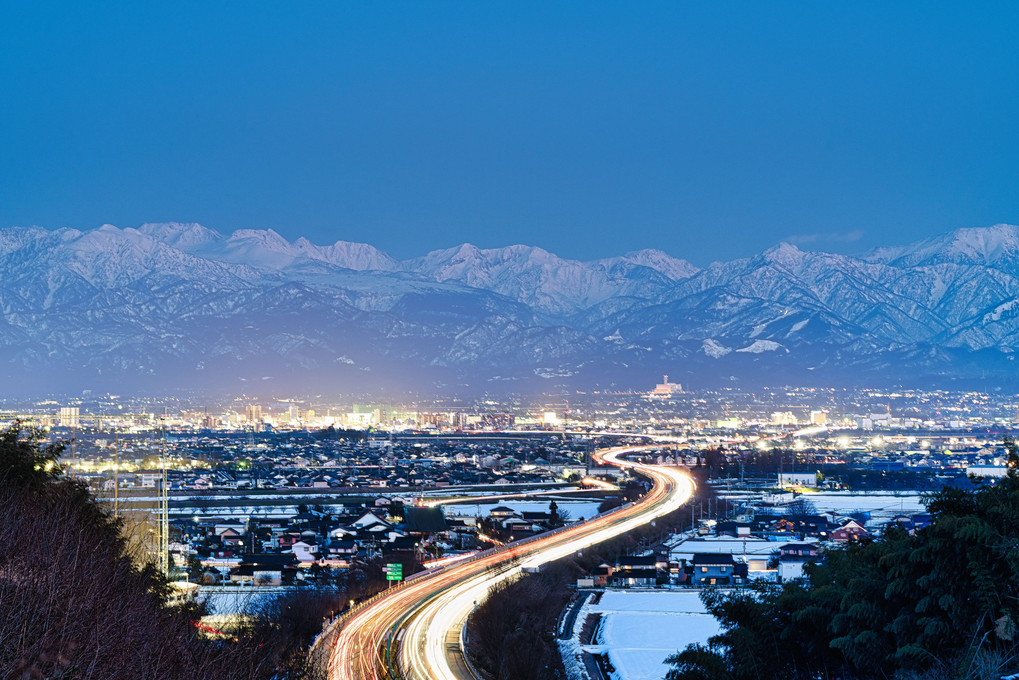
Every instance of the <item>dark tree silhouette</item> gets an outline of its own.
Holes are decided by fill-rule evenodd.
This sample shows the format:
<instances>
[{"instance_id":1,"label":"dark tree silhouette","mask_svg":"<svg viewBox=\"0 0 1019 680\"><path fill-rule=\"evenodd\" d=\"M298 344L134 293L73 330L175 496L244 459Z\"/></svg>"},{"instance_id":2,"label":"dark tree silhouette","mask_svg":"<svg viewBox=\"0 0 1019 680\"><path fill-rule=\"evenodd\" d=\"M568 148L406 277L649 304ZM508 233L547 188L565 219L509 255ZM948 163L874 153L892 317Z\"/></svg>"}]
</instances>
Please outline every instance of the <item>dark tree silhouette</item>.
<instances>
[{"instance_id":1,"label":"dark tree silhouette","mask_svg":"<svg viewBox=\"0 0 1019 680\"><path fill-rule=\"evenodd\" d=\"M806 577L782 585L756 584L749 590L725 594L712 590L701 595L709 611L719 619L723 630L706 645L691 646L671 657L669 680L774 680L794 678L963 678L998 677L1019 670L1016 624L1019 615L1019 451L1012 439L1005 439L1010 469L1007 476L992 485L969 490L947 487L924 497L933 522L911 534L899 526L890 527L880 540L866 540L827 552L823 564L805 566Z\"/></svg>"},{"instance_id":2,"label":"dark tree silhouette","mask_svg":"<svg viewBox=\"0 0 1019 680\"><path fill-rule=\"evenodd\" d=\"M310 678L302 654L311 628L321 628L321 616L297 626L292 607L281 605L274 611L280 616L262 616L263 624L235 638L210 639L193 624L201 612L197 604L167 605L168 583L151 564L139 565L131 557L118 520L93 499L85 485L60 476L60 444L45 444L41 433L16 423L0 433L0 560L0 678L59 678L73 680L195 680L202 677L226 680Z\"/></svg>"}]
</instances>

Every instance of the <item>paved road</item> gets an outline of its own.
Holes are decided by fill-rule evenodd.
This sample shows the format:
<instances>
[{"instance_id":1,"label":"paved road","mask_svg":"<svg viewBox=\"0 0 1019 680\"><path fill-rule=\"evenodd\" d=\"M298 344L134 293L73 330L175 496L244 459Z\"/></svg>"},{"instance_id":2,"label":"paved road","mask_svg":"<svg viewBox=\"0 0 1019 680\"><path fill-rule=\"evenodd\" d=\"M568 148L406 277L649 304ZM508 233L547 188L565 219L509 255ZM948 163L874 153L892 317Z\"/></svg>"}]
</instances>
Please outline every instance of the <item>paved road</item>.
<instances>
[{"instance_id":1,"label":"paved road","mask_svg":"<svg viewBox=\"0 0 1019 680\"><path fill-rule=\"evenodd\" d=\"M473 558L424 572L362 605L340 620L334 630L320 638L318 651L327 657L329 676L332 680L379 680L391 678L410 680L474 680L462 654L460 638L466 618L494 585L517 574L521 569L534 568L618 535L677 509L691 497L694 485L689 476L679 468L638 464L624 460L621 456L650 447L623 447L596 451L595 458L604 463L637 470L654 481L651 490L640 500L582 523L482 553Z\"/></svg>"},{"instance_id":2,"label":"paved road","mask_svg":"<svg viewBox=\"0 0 1019 680\"><path fill-rule=\"evenodd\" d=\"M567 613L562 617L557 634L558 639L569 639L575 626L578 615L583 606L592 596L597 591L589 590L582 590L577 592L577 596L573 601L569 603Z\"/></svg>"}]
</instances>

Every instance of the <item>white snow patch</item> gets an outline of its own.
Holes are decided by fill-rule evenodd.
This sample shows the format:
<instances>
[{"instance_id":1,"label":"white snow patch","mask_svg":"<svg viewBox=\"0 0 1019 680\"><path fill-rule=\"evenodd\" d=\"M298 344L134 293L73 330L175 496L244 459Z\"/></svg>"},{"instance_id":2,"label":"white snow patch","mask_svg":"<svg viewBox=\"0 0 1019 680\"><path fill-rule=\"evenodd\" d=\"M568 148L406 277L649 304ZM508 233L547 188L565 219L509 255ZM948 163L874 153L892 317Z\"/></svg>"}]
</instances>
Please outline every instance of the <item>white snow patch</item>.
<instances>
[{"instance_id":1,"label":"white snow patch","mask_svg":"<svg viewBox=\"0 0 1019 680\"><path fill-rule=\"evenodd\" d=\"M706 609L700 599L698 591L687 590L679 592L657 591L606 590L599 603L593 607L593 611L605 613L610 612L647 612L652 611L662 613L706 613Z\"/></svg>"},{"instance_id":2,"label":"white snow patch","mask_svg":"<svg viewBox=\"0 0 1019 680\"><path fill-rule=\"evenodd\" d=\"M731 353L732 349L725 346L713 339L704 339L701 348L705 355L717 359Z\"/></svg>"},{"instance_id":3,"label":"white snow patch","mask_svg":"<svg viewBox=\"0 0 1019 680\"><path fill-rule=\"evenodd\" d=\"M563 368L537 368L533 370L537 376L548 379L569 377L575 374L574 372Z\"/></svg>"},{"instance_id":4,"label":"white snow patch","mask_svg":"<svg viewBox=\"0 0 1019 680\"><path fill-rule=\"evenodd\" d=\"M581 658L583 649L579 642L583 627L591 607L591 599L589 596L579 610L571 632L571 636L567 639L558 641L560 652L567 675L570 680L587 680L588 676Z\"/></svg>"},{"instance_id":5,"label":"white snow patch","mask_svg":"<svg viewBox=\"0 0 1019 680\"><path fill-rule=\"evenodd\" d=\"M622 342L623 338L620 333L618 329L611 335L607 336L602 339L605 341L618 342Z\"/></svg>"},{"instance_id":6,"label":"white snow patch","mask_svg":"<svg viewBox=\"0 0 1019 680\"><path fill-rule=\"evenodd\" d=\"M845 514L853 512L869 512L875 517L891 517L899 514L923 512L925 507L922 502L920 494L906 493L898 495L893 493L827 492L828 493L805 494L802 498L810 501L819 512L833 511Z\"/></svg>"},{"instance_id":7,"label":"white snow patch","mask_svg":"<svg viewBox=\"0 0 1019 680\"><path fill-rule=\"evenodd\" d=\"M749 336L750 338L755 338L762 333L765 329L769 323L762 323L764 324L759 324L754 327Z\"/></svg>"},{"instance_id":8,"label":"white snow patch","mask_svg":"<svg viewBox=\"0 0 1019 680\"><path fill-rule=\"evenodd\" d=\"M799 331L807 325L810 319L807 319L794 323L790 330L790 333Z\"/></svg>"},{"instance_id":9,"label":"white snow patch","mask_svg":"<svg viewBox=\"0 0 1019 680\"><path fill-rule=\"evenodd\" d=\"M982 320L985 323L1000 321L1004 313L1008 312L1014 309L1017 304L1019 304L1019 299L1014 299L997 305L992 312L985 314Z\"/></svg>"},{"instance_id":10,"label":"white snow patch","mask_svg":"<svg viewBox=\"0 0 1019 680\"><path fill-rule=\"evenodd\" d=\"M693 643L703 643L721 631L717 620L706 612L696 592L647 592L607 591L597 605L591 606L590 611L603 613L604 621L599 638L601 651L607 651L618 678L622 680L661 680L671 667L665 664L665 659Z\"/></svg>"},{"instance_id":11,"label":"white snow patch","mask_svg":"<svg viewBox=\"0 0 1019 680\"><path fill-rule=\"evenodd\" d=\"M480 516L487 517L495 507L507 507L517 513L530 512L548 512L551 500L547 501L523 501L511 500L502 502L477 503L473 504L468 502L445 505L446 514L452 516L465 516L469 517ZM581 518L590 518L598 514L599 501L568 501L556 496L555 501L560 511L568 514L570 520L577 520Z\"/></svg>"},{"instance_id":12,"label":"white snow patch","mask_svg":"<svg viewBox=\"0 0 1019 680\"><path fill-rule=\"evenodd\" d=\"M755 340L752 344L746 347L735 350L735 352L760 354L764 352L777 350L783 347L779 343L769 340Z\"/></svg>"}]
</instances>

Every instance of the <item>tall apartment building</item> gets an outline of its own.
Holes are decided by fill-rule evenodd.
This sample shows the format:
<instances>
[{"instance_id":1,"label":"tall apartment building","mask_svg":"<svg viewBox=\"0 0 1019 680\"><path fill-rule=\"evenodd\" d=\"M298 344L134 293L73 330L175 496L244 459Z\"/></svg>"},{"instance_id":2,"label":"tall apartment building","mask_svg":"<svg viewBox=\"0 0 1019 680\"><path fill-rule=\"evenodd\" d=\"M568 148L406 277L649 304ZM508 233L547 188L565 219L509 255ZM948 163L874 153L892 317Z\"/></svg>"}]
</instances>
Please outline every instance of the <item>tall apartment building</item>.
<instances>
[{"instance_id":1,"label":"tall apartment building","mask_svg":"<svg viewBox=\"0 0 1019 680\"><path fill-rule=\"evenodd\" d=\"M79 427L80 409L77 407L61 407L59 413L59 425L63 427Z\"/></svg>"}]
</instances>

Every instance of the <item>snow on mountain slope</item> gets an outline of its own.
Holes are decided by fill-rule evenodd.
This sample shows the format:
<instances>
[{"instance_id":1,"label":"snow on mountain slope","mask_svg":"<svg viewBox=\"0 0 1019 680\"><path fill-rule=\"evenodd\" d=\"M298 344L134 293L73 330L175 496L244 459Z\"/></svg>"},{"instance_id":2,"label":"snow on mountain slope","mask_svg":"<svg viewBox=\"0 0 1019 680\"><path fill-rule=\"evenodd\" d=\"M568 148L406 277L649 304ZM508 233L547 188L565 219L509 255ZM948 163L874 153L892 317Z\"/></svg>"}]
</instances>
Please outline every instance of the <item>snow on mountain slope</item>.
<instances>
[{"instance_id":1,"label":"snow on mountain slope","mask_svg":"<svg viewBox=\"0 0 1019 680\"><path fill-rule=\"evenodd\" d=\"M651 299L665 291L675 280L697 270L684 261L671 258L660 251L640 251L620 257L588 262L564 259L540 248L520 245L494 249L481 249L468 243L454 248L430 252L427 256L404 262L404 269L441 281L456 281L471 287L496 292L534 307L542 312L555 315L572 315L610 299L623 296Z\"/></svg>"},{"instance_id":2,"label":"snow on mountain slope","mask_svg":"<svg viewBox=\"0 0 1019 680\"><path fill-rule=\"evenodd\" d=\"M291 243L272 229L264 230L246 229L234 231L228 238L197 223L156 223L142 225L138 231L172 247L213 260L259 267L269 270L283 269L304 258L342 268L360 271L372 270L394 271L399 263L388 255L368 244L339 241L331 245L319 246L302 237Z\"/></svg>"},{"instance_id":3,"label":"snow on mountain slope","mask_svg":"<svg viewBox=\"0 0 1019 680\"><path fill-rule=\"evenodd\" d=\"M483 250L469 244L430 253L423 257L400 262L369 244L341 241L325 246L319 246L302 237L292 243L273 230L238 229L229 238L195 223L144 224L137 230L159 242L209 260L232 264L239 264L290 277L325 276L336 272L329 267L359 271L396 272L437 282L451 282L504 295L551 314L569 315L618 296L649 298L661 293L674 281L692 276L699 270L692 265L658 250L635 251L618 257L586 262L563 259L540 248L519 245Z\"/></svg>"},{"instance_id":4,"label":"snow on mountain slope","mask_svg":"<svg viewBox=\"0 0 1019 680\"><path fill-rule=\"evenodd\" d=\"M257 272L244 265L229 266L194 256L156 240L139 230L123 229L105 225L95 230L84 232L68 229L35 232L32 238L23 240L20 247L0 251L0 269L3 273L3 289L9 294L17 293L27 301L38 301L40 293L53 294L61 287L77 281L82 285L109 290L118 290L152 276L173 276L205 286L229 289L258 278ZM11 238L3 238L0 242L12 243Z\"/></svg>"},{"instance_id":5,"label":"snow on mountain slope","mask_svg":"<svg viewBox=\"0 0 1019 680\"><path fill-rule=\"evenodd\" d=\"M674 258L661 250L653 249L645 249L630 252L618 257L602 259L594 262L610 268L620 263L624 263L635 266L642 266L658 272L673 280L679 280L691 277L701 270L685 260Z\"/></svg>"},{"instance_id":6,"label":"snow on mountain slope","mask_svg":"<svg viewBox=\"0 0 1019 680\"><path fill-rule=\"evenodd\" d=\"M540 248L519 245L485 250L468 244L400 262L370 245L341 241L322 247L302 238L292 242L271 230L239 230L227 236L197 224L169 223L122 229L107 225L92 230L24 228L0 229L0 378L15 386L42 377L72 389L84 381L102 381L116 389L202 384L223 385L266 377L305 385L372 384L388 376L393 385L541 381L585 385L627 381L664 372L695 380L731 380L734 376L805 375L844 379L981 374L1013 376L1013 353L1019 348L1019 228L1001 225L982 230L962 230L910 246L880 250L862 258L799 249L784 243L753 257L717 263L703 270L658 251L646 250L589 262L565 259Z\"/></svg>"},{"instance_id":7,"label":"snow on mountain slope","mask_svg":"<svg viewBox=\"0 0 1019 680\"><path fill-rule=\"evenodd\" d=\"M713 339L709 338L703 341L701 348L705 355L717 359L722 357L732 352L733 350L719 343Z\"/></svg>"},{"instance_id":8,"label":"snow on mountain slope","mask_svg":"<svg viewBox=\"0 0 1019 680\"><path fill-rule=\"evenodd\" d=\"M866 260L908 267L945 263L998 267L1013 272L1019 271L1019 226L998 224L987 228L964 228L909 245L876 249L867 256Z\"/></svg>"},{"instance_id":9,"label":"snow on mountain slope","mask_svg":"<svg viewBox=\"0 0 1019 680\"><path fill-rule=\"evenodd\" d=\"M317 246L301 236L294 243L295 247L302 253L310 258L331 264L336 266L359 271L395 271L398 267L398 261L374 247L367 244L342 241L338 241L328 246Z\"/></svg>"},{"instance_id":10,"label":"snow on mountain slope","mask_svg":"<svg viewBox=\"0 0 1019 680\"><path fill-rule=\"evenodd\" d=\"M782 348L782 345L774 341L768 340L755 340L749 345L734 351L741 353L748 353L759 354L764 352L775 351Z\"/></svg>"},{"instance_id":11,"label":"snow on mountain slope","mask_svg":"<svg viewBox=\"0 0 1019 680\"><path fill-rule=\"evenodd\" d=\"M864 334L879 342L932 342L954 327L978 322L987 309L1019 293L1019 279L993 268L946 264L931 266L902 267L840 255L805 252L785 243L756 257L716 264L693 277L678 283L665 299L679 307L711 308L712 317L704 320L703 337L718 337L723 330L730 336L737 331L749 339L762 333L753 329L774 318L771 307L781 308L780 314L821 315L853 334ZM738 331L731 326L746 306L761 313L750 313Z\"/></svg>"},{"instance_id":12,"label":"snow on mountain slope","mask_svg":"<svg viewBox=\"0 0 1019 680\"><path fill-rule=\"evenodd\" d=\"M214 242L225 240L223 236L218 232L207 228L197 223L147 223L138 227L138 231L169 246L189 252L193 252L203 247L207 247Z\"/></svg>"}]
</instances>

